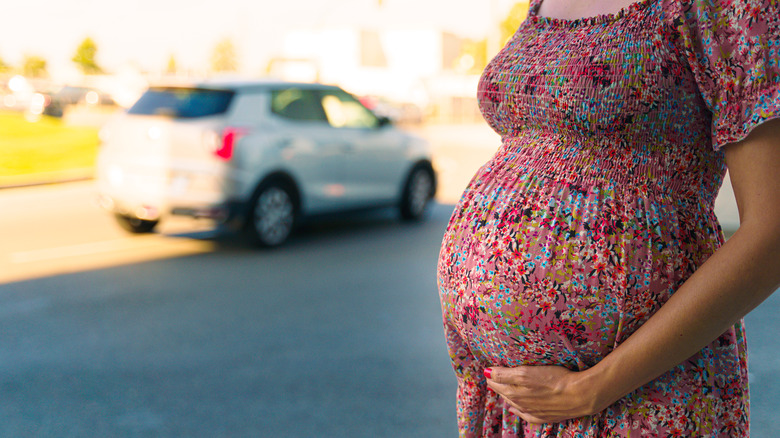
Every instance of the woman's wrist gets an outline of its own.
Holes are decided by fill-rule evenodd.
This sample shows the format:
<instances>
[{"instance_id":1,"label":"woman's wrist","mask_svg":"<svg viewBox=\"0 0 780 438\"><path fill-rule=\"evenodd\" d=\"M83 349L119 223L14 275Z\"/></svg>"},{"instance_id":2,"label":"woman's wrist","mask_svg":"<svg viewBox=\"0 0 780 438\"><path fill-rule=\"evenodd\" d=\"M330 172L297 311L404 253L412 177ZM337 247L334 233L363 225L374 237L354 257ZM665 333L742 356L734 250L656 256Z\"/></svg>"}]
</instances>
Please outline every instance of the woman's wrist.
<instances>
[{"instance_id":1,"label":"woman's wrist","mask_svg":"<svg viewBox=\"0 0 780 438\"><path fill-rule=\"evenodd\" d=\"M602 411L615 402L623 395L617 392L614 383L610 381L609 374L597 365L586 370L579 372L573 374L574 380L572 388L575 394L582 398L586 411L585 415L592 415Z\"/></svg>"}]
</instances>

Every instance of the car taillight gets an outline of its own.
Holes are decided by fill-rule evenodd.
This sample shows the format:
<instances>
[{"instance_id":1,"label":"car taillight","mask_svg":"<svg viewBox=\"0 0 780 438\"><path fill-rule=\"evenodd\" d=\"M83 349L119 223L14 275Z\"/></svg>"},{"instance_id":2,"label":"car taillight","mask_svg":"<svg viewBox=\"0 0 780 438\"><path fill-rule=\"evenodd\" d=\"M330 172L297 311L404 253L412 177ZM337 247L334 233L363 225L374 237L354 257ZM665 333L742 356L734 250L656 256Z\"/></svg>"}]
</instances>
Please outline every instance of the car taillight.
<instances>
[{"instance_id":1,"label":"car taillight","mask_svg":"<svg viewBox=\"0 0 780 438\"><path fill-rule=\"evenodd\" d=\"M222 133L222 141L216 147L214 152L216 156L224 160L229 160L233 157L235 143L242 137L248 133L247 129L234 127L226 127Z\"/></svg>"}]
</instances>

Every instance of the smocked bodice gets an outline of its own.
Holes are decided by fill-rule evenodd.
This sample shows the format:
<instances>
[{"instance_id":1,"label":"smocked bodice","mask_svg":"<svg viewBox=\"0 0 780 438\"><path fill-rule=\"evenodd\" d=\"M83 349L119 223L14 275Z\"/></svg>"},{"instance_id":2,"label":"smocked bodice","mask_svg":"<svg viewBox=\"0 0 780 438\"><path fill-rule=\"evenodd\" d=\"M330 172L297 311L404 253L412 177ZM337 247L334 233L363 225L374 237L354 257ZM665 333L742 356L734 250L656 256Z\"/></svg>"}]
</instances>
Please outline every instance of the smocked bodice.
<instances>
[{"instance_id":1,"label":"smocked bodice","mask_svg":"<svg viewBox=\"0 0 780 438\"><path fill-rule=\"evenodd\" d=\"M567 21L536 16L532 6L531 14L501 52L490 63L481 78L478 93L481 111L488 122L523 159L527 166L564 180L609 183L619 185L648 186L648 191L703 199L708 205L714 199L725 171L723 154L712 148L711 116L685 57L685 39L674 29L674 22L662 8L661 0L646 0L635 4L615 15L586 20Z\"/></svg>"}]
</instances>

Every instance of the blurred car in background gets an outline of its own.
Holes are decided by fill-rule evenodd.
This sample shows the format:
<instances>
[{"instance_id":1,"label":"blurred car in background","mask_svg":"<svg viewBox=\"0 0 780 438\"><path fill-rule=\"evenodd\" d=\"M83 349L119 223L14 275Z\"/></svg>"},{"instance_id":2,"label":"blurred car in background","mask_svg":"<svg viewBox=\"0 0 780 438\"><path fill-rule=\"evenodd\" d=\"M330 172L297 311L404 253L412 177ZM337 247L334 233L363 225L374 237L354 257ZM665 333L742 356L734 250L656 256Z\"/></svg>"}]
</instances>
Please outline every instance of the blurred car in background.
<instances>
[{"instance_id":1,"label":"blurred car in background","mask_svg":"<svg viewBox=\"0 0 780 438\"><path fill-rule=\"evenodd\" d=\"M55 91L36 93L32 100L30 107L30 112L34 114L41 114L56 117L63 117L64 113L68 106L74 105L105 106L111 106L116 104L111 96L97 89L89 87L73 86L64 86Z\"/></svg>"},{"instance_id":2,"label":"blurred car in background","mask_svg":"<svg viewBox=\"0 0 780 438\"><path fill-rule=\"evenodd\" d=\"M252 82L207 82L188 87L155 87L148 89L128 111L108 123L101 132L102 144L97 163L97 181L100 203L114 214L122 227L134 233L151 232L167 215L182 215L242 226L260 246L277 246L285 241L301 218L368 207L396 206L404 220L421 220L436 190L436 180L428 144L422 139L395 128L386 118L378 117L354 97L338 87L318 84L256 81Z\"/></svg>"}]
</instances>

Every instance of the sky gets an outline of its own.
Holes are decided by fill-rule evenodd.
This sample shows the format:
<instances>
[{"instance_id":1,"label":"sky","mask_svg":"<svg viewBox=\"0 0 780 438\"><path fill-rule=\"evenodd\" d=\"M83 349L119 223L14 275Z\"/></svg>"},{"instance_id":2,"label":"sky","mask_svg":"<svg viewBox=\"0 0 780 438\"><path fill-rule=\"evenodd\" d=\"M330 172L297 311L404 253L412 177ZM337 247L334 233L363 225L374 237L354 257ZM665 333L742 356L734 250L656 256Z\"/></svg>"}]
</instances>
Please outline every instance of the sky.
<instances>
[{"instance_id":1,"label":"sky","mask_svg":"<svg viewBox=\"0 0 780 438\"><path fill-rule=\"evenodd\" d=\"M26 54L45 58L51 75L63 75L76 72L71 59L80 43L88 36L97 43L97 62L107 70L115 72L130 66L149 71L163 70L172 54L181 69L206 70L214 45L228 37L236 46L241 72L250 74L261 72L270 58L280 54L285 30L345 27L410 28L437 28L472 38L484 38L505 15L514 2L510 0L382 0L380 7L377 0L223 0L206 2L194 0L4 0L3 14L0 18L0 57L8 64L19 65Z\"/></svg>"}]
</instances>

